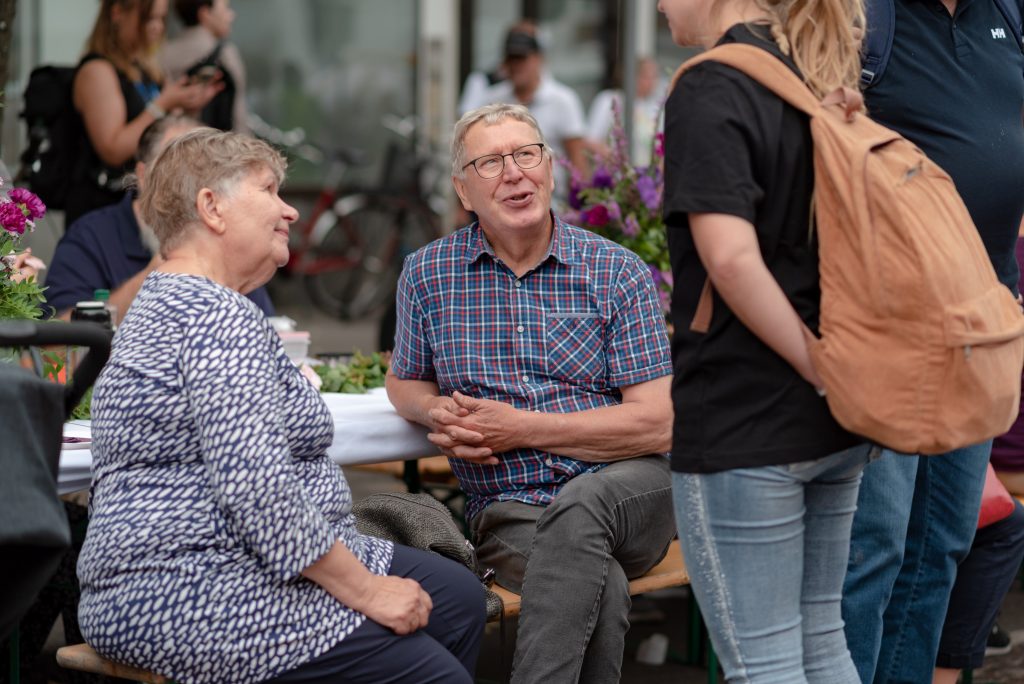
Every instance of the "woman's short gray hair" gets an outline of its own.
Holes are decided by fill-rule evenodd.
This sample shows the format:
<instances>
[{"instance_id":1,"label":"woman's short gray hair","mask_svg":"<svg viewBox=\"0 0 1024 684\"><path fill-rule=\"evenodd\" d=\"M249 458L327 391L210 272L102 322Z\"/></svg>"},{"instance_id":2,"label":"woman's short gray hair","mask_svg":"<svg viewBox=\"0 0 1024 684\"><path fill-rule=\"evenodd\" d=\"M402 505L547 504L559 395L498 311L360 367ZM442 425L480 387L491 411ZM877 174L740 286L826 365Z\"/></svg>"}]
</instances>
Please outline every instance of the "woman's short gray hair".
<instances>
[{"instance_id":1,"label":"woman's short gray hair","mask_svg":"<svg viewBox=\"0 0 1024 684\"><path fill-rule=\"evenodd\" d=\"M160 243L162 254L181 244L200 219L197 209L197 198L200 190L207 188L218 194L230 194L239 180L249 173L264 168L274 173L279 184L283 181L287 165L283 156L268 144L250 136L203 127L189 132L171 141L157 156L147 170L146 182L140 196L140 211L144 222L152 229Z\"/></svg>"},{"instance_id":2,"label":"woman's short gray hair","mask_svg":"<svg viewBox=\"0 0 1024 684\"><path fill-rule=\"evenodd\" d=\"M451 145L452 175L459 178L465 177L466 153L465 138L470 128L477 123L481 122L486 125L495 125L506 119L511 119L525 123L532 127L538 136L538 142L547 143L536 120L525 106L517 104L496 103L487 105L470 111L463 115L455 126ZM545 143L545 150L549 149Z\"/></svg>"}]
</instances>

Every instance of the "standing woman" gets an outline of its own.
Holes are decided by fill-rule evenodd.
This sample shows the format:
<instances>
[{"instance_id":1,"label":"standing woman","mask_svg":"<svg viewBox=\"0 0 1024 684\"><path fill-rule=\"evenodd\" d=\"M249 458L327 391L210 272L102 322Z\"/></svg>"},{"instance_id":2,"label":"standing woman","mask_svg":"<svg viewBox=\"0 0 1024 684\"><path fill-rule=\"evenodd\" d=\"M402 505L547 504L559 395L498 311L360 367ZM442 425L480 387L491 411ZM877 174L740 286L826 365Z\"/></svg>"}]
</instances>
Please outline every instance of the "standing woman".
<instances>
[{"instance_id":1,"label":"standing woman","mask_svg":"<svg viewBox=\"0 0 1024 684\"><path fill-rule=\"evenodd\" d=\"M149 124L173 110L197 111L214 96L219 85L191 85L184 79L164 86L155 59L156 50L163 35L168 0L102 0L98 15L73 81L73 102L84 128L84 135L74 168L66 205L65 222L66 227L84 213L116 202L124 196L122 178L130 170L141 133Z\"/></svg>"},{"instance_id":2,"label":"standing woman","mask_svg":"<svg viewBox=\"0 0 1024 684\"><path fill-rule=\"evenodd\" d=\"M744 74L718 63L705 62L684 73L667 101L665 132L666 164L664 208L675 284L672 303L674 375L673 487L679 533L695 592L729 682L860 683L844 639L840 602L859 481L871 447L836 424L818 390L822 385L809 357L805 336L818 328L820 294L817 238L808 225L813 184L812 147L808 118ZM677 45L710 47L722 43L746 43L765 50L765 59L782 59L820 96L840 86L855 87L860 70L857 41L851 28L864 22L859 0L659 0ZM707 277L713 287L713 314L706 335L689 330Z\"/></svg>"}]
</instances>

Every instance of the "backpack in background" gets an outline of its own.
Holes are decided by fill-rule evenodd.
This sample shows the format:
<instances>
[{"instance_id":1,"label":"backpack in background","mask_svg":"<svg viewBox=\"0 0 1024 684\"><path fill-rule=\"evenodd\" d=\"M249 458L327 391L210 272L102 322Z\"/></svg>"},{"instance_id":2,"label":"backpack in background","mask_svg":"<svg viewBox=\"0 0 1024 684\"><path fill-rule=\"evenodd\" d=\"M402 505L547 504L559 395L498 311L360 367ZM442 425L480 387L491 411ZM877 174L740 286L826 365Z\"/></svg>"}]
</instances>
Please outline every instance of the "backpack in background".
<instances>
[{"instance_id":1,"label":"backpack in background","mask_svg":"<svg viewBox=\"0 0 1024 684\"><path fill-rule=\"evenodd\" d=\"M847 88L820 101L785 63L753 45L727 44L708 51L684 63L675 76L705 60L719 62L745 73L795 108L808 114L814 146L814 220L818 234L821 295L819 340L810 343L811 359L825 386L830 410L842 427L901 453L941 454L1003 434L1014 421L1019 411L1021 369L1024 364L1024 316L1010 291L998 281L980 237L950 177L909 141L860 113L861 95ZM710 321L711 289L707 284L692 329L702 332Z\"/></svg>"},{"instance_id":2,"label":"backpack in background","mask_svg":"<svg viewBox=\"0 0 1024 684\"><path fill-rule=\"evenodd\" d=\"M72 99L72 84L76 67L40 66L32 70L24 96L24 108L20 116L25 120L28 130L28 143L20 158L21 165L16 181L25 184L51 209L64 209L75 166L80 152L80 133L77 116Z\"/></svg>"},{"instance_id":3,"label":"backpack in background","mask_svg":"<svg viewBox=\"0 0 1024 684\"><path fill-rule=\"evenodd\" d=\"M234 79L220 61L220 54L225 42L220 40L211 52L186 70L185 75L194 78L208 68L214 68L220 71L220 81L223 87L202 110L198 118L205 125L224 131L231 131L234 125L234 105L237 89Z\"/></svg>"}]
</instances>

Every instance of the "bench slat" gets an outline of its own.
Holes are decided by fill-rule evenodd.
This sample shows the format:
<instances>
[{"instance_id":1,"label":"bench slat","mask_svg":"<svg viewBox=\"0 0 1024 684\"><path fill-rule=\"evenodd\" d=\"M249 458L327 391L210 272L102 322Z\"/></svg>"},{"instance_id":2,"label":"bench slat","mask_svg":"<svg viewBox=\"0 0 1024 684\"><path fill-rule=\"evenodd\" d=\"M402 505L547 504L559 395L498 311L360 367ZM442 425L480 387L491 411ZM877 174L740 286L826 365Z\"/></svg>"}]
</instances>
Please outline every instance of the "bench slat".
<instances>
[{"instance_id":1,"label":"bench slat","mask_svg":"<svg viewBox=\"0 0 1024 684\"><path fill-rule=\"evenodd\" d=\"M99 655L87 644L83 643L75 645L67 646L58 649L56 657L58 664L65 669L87 672L121 678L146 684L169 684L170 680L163 676L134 667L111 661Z\"/></svg>"},{"instance_id":2,"label":"bench slat","mask_svg":"<svg viewBox=\"0 0 1024 684\"><path fill-rule=\"evenodd\" d=\"M631 596L665 588L689 584L689 578L677 539L671 543L664 559L644 575L631 581L629 585L629 592ZM491 589L500 596L504 605L504 616L510 617L519 615L521 599L520 595L496 584Z\"/></svg>"}]
</instances>

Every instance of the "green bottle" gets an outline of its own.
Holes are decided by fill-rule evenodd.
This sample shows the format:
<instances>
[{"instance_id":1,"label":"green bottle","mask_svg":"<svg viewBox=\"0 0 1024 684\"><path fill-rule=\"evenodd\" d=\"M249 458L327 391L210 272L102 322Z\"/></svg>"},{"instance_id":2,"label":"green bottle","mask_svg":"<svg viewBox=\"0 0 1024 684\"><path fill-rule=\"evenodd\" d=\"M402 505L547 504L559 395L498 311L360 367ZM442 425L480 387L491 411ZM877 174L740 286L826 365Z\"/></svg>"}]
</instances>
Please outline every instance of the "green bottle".
<instances>
[{"instance_id":1,"label":"green bottle","mask_svg":"<svg viewBox=\"0 0 1024 684\"><path fill-rule=\"evenodd\" d=\"M110 302L110 291L107 289L95 289L94 292L93 299L102 303L109 313L112 329L116 330L120 319L117 311L117 307Z\"/></svg>"}]
</instances>

